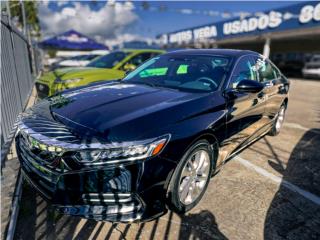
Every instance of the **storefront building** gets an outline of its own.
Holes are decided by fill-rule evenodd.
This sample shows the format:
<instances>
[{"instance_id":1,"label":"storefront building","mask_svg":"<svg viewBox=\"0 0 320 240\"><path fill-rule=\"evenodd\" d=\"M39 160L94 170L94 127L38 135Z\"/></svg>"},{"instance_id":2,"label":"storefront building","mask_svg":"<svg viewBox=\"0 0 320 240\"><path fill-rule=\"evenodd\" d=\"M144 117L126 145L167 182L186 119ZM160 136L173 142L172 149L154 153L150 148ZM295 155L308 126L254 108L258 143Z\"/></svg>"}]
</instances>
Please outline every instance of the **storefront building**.
<instances>
[{"instance_id":1,"label":"storefront building","mask_svg":"<svg viewBox=\"0 0 320 240\"><path fill-rule=\"evenodd\" d=\"M223 48L250 49L259 52L268 57L271 53L275 56L276 54L293 53L306 53L311 54L320 53L320 1L312 2L296 3L290 6L261 13L256 13L249 16L219 22L190 28L163 34L158 37L159 41L163 47L168 48L190 47L193 48Z\"/></svg>"}]
</instances>

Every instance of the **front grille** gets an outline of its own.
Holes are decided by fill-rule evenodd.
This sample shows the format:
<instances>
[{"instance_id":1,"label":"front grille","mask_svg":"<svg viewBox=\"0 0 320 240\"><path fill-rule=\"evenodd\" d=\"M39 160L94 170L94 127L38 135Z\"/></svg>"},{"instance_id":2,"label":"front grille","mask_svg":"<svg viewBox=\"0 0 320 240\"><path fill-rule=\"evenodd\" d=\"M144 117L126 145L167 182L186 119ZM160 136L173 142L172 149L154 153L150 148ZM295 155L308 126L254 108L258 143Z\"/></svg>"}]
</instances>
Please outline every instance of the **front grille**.
<instances>
[{"instance_id":1,"label":"front grille","mask_svg":"<svg viewBox=\"0 0 320 240\"><path fill-rule=\"evenodd\" d=\"M104 198L104 200L108 200L107 204L98 205L92 204L91 200L88 205L71 205L67 206L55 205L54 206L58 211L64 214L79 216L100 221L106 221L119 222L117 221L129 222L140 219L145 209L144 203L138 196L134 194L116 195L103 194L99 194L100 198Z\"/></svg>"},{"instance_id":2,"label":"front grille","mask_svg":"<svg viewBox=\"0 0 320 240\"><path fill-rule=\"evenodd\" d=\"M38 95L39 98L43 98L48 97L49 93L49 87L47 85L40 83L36 83L36 85L35 83Z\"/></svg>"},{"instance_id":3,"label":"front grille","mask_svg":"<svg viewBox=\"0 0 320 240\"><path fill-rule=\"evenodd\" d=\"M308 64L308 66L307 64L305 68L308 69L319 69L320 67L320 65L318 64Z\"/></svg>"},{"instance_id":4,"label":"front grille","mask_svg":"<svg viewBox=\"0 0 320 240\"><path fill-rule=\"evenodd\" d=\"M101 205L113 203L124 203L131 202L133 201L133 197L131 193L85 193L87 194L82 194L82 198L85 204L86 203L92 205Z\"/></svg>"}]
</instances>

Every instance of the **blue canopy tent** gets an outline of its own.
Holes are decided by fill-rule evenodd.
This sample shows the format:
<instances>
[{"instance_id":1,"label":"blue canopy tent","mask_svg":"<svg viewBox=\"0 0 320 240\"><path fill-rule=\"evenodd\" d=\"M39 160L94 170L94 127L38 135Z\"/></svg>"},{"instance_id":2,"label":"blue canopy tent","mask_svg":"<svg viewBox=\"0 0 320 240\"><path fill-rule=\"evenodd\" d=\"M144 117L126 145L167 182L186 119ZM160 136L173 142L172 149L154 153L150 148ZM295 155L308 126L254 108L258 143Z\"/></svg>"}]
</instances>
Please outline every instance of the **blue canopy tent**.
<instances>
[{"instance_id":1,"label":"blue canopy tent","mask_svg":"<svg viewBox=\"0 0 320 240\"><path fill-rule=\"evenodd\" d=\"M50 38L38 43L39 48L49 49L70 50L108 50L108 47L102 44L98 43L92 39L74 30L70 30L68 31Z\"/></svg>"}]
</instances>

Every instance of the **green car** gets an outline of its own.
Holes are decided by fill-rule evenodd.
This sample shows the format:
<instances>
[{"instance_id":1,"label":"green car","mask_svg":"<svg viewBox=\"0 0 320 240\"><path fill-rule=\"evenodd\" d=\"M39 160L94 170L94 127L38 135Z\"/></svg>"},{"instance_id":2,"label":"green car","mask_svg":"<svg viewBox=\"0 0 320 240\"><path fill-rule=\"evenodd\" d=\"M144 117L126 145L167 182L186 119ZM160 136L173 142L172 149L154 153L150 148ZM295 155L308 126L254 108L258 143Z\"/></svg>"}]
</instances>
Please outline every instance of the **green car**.
<instances>
[{"instance_id":1,"label":"green car","mask_svg":"<svg viewBox=\"0 0 320 240\"><path fill-rule=\"evenodd\" d=\"M100 81L120 79L125 76L126 72L134 70L139 65L147 60L164 52L163 50L145 49L127 49L129 50L115 51L106 55L97 58L92 61L85 67L78 67L57 69L42 75L36 82L36 87L39 98L44 98L52 95L60 91L81 86Z\"/></svg>"}]
</instances>

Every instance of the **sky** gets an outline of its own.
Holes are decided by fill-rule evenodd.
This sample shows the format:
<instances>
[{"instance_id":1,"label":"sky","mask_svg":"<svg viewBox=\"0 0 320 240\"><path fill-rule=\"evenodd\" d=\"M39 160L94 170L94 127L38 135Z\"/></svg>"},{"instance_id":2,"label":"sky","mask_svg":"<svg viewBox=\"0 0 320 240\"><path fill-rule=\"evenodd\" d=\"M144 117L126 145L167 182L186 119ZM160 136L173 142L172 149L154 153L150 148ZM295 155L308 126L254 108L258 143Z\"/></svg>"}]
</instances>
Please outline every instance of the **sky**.
<instances>
[{"instance_id":1,"label":"sky","mask_svg":"<svg viewBox=\"0 0 320 240\"><path fill-rule=\"evenodd\" d=\"M283 7L301 2L301 1L216 1L133 1L118 1L110 0L108 1L45 1L39 2L39 16L44 38L73 29L89 36L101 42L109 43L111 45L124 41L139 40L148 40L150 41L160 34L209 23L230 19L239 15L244 16L248 13L255 13Z\"/></svg>"}]
</instances>

